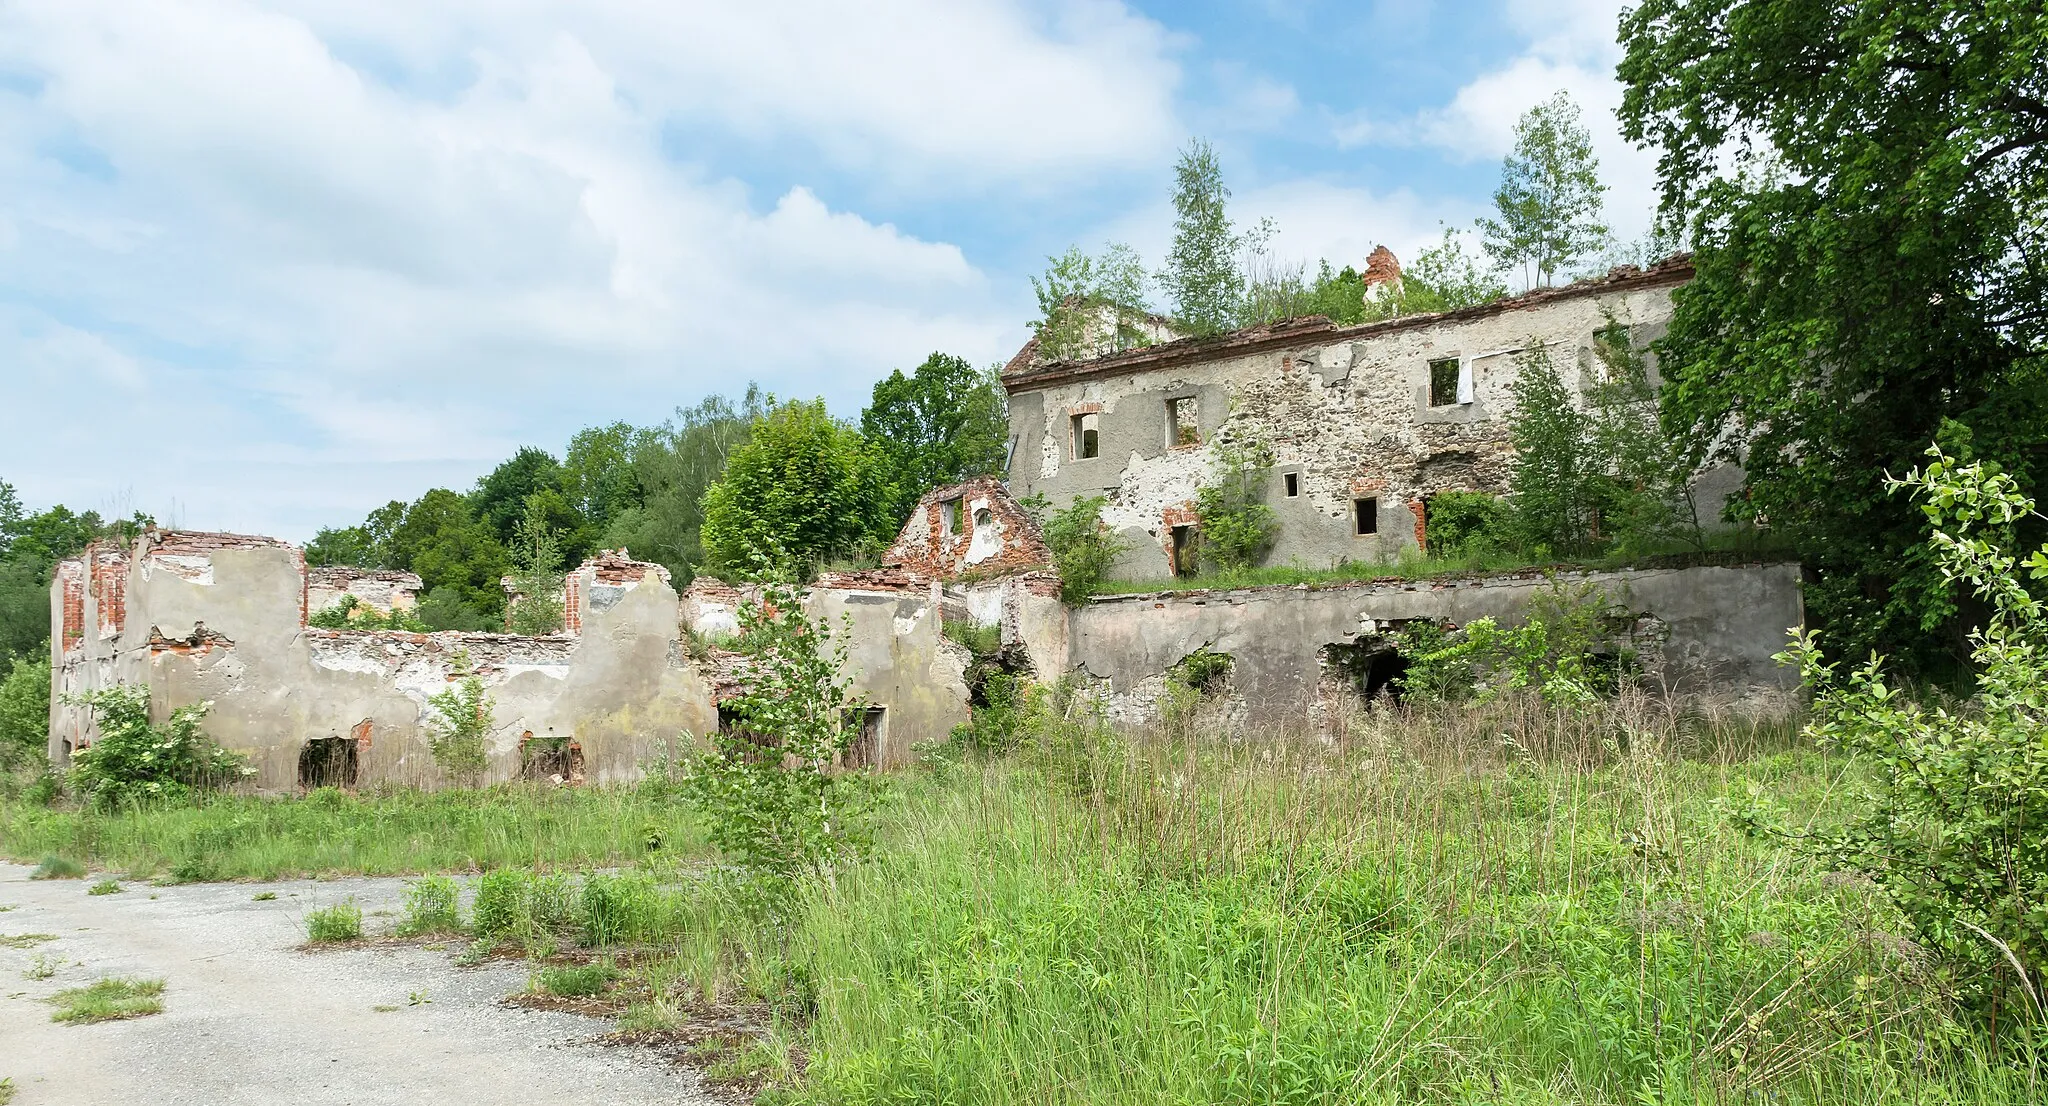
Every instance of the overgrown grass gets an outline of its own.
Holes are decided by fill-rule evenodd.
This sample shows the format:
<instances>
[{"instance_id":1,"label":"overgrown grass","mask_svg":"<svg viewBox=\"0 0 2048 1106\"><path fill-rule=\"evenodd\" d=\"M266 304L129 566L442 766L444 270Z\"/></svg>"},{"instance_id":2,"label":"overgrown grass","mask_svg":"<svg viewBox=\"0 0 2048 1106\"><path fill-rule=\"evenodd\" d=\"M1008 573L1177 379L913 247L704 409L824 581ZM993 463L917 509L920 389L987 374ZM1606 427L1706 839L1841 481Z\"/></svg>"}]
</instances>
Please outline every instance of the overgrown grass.
<instances>
[{"instance_id":1,"label":"overgrown grass","mask_svg":"<svg viewBox=\"0 0 2048 1106\"><path fill-rule=\"evenodd\" d=\"M821 1102L1637 1103L1926 1101L2004 1103L2040 1101L2029 1046L2011 1030L1996 1040L1952 1013L1944 980L1871 885L1821 871L1732 829L1717 801L1755 788L1820 818L1841 800L1847 766L1792 743L1785 728L1694 717L1636 702L1568 714L1521 702L1454 714L1373 714L1346 720L1329 745L1277 735L1121 734L1085 721L1060 720L1015 758L909 781L875 859L808 888L793 929L749 928L733 910L700 909L709 926L677 929L669 971L687 992L776 1003L780 1029L810 1057L796 1097Z\"/></svg>"},{"instance_id":2,"label":"overgrown grass","mask_svg":"<svg viewBox=\"0 0 2048 1106\"><path fill-rule=\"evenodd\" d=\"M1788 550L1775 535L1760 536L1738 532L1711 534L1703 550L1676 546L1572 561L1540 559L1517 553L1500 552L1458 557L1419 556L1410 546L1399 558L1388 561L1352 561L1321 568L1293 565L1265 566L1232 571L1205 571L1196 576L1126 581L1105 579L1094 591L1099 595L1116 595L1195 590L1224 590L1263 586L1330 585L1388 579L1413 580L1529 570L1604 571L1635 567L1679 567L1788 556Z\"/></svg>"},{"instance_id":3,"label":"overgrown grass","mask_svg":"<svg viewBox=\"0 0 2048 1106\"><path fill-rule=\"evenodd\" d=\"M0 853L17 859L55 853L142 875L160 872L174 880L276 879L307 875L346 874L378 875L486 869L512 865L614 866L632 863L647 855L653 840L664 854L702 855L702 836L695 819L658 784L628 788L566 788L515 784L476 791L396 791L358 796L325 789L300 799L217 795L179 806L151 806L114 812L52 810L24 803L0 803Z\"/></svg>"},{"instance_id":4,"label":"overgrown grass","mask_svg":"<svg viewBox=\"0 0 2048 1106\"><path fill-rule=\"evenodd\" d=\"M165 986L164 980L141 980L130 978L110 978L97 981L87 986L60 991L47 1000L58 1008L51 1015L53 1022L83 1024L139 1017L159 1013L164 1009L161 996Z\"/></svg>"},{"instance_id":5,"label":"overgrown grass","mask_svg":"<svg viewBox=\"0 0 2048 1106\"><path fill-rule=\"evenodd\" d=\"M44 856L28 878L32 880L76 879L83 878L86 873L85 867L76 861L63 856L52 854ZM25 850L30 854L38 850Z\"/></svg>"},{"instance_id":6,"label":"overgrown grass","mask_svg":"<svg viewBox=\"0 0 2048 1106\"><path fill-rule=\"evenodd\" d=\"M595 961L587 964L570 966L544 967L535 972L534 985L536 990L550 995L575 997L600 995L619 974L613 965L604 961Z\"/></svg>"}]
</instances>

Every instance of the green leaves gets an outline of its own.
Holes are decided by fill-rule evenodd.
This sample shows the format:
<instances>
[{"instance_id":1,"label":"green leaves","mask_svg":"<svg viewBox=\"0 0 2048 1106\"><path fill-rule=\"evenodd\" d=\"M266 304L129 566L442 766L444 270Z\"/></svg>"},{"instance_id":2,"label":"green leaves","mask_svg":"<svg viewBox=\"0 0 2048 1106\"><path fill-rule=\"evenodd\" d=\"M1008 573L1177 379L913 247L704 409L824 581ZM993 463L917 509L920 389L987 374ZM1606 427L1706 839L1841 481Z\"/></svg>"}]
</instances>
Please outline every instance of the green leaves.
<instances>
[{"instance_id":1,"label":"green leaves","mask_svg":"<svg viewBox=\"0 0 2048 1106\"><path fill-rule=\"evenodd\" d=\"M1531 285L1549 285L1554 277L1608 241L1608 227L1598 221L1606 188L1599 180L1597 160L1577 105L1568 94L1560 90L1547 102L1531 108L1515 125L1515 147L1504 161L1502 181L1494 196L1499 218L1478 220L1485 248L1499 268L1524 267L1532 272Z\"/></svg>"},{"instance_id":2,"label":"green leaves","mask_svg":"<svg viewBox=\"0 0 2048 1106\"><path fill-rule=\"evenodd\" d=\"M1196 138L1183 150L1175 171L1176 186L1173 199L1176 215L1174 235L1166 262L1157 278L1171 302L1176 322L1197 336L1223 332L1238 325L1243 301L1244 280L1236 262L1240 239L1225 210L1230 191L1222 184L1220 164L1210 143Z\"/></svg>"},{"instance_id":3,"label":"green leaves","mask_svg":"<svg viewBox=\"0 0 2048 1106\"><path fill-rule=\"evenodd\" d=\"M1960 632L1928 633L1955 615L1952 600L1927 554L1928 523L1884 494L1884 473L1903 471L1945 426L1968 426L1971 452L1998 459L2022 487L2034 488L2048 459L2048 391L2043 381L2048 332L2048 72L2048 11L2037 4L1846 0L1836 3L1643 0L1621 19L1624 134L1659 148L1664 222L1684 228L1694 248L1695 279L1679 293L1671 333L1659 349L1668 427L1683 435L1696 459L1742 462L1748 487L1729 509L1794 537L1811 575L1806 602L1845 656L1880 649L1919 673L1953 659Z\"/></svg>"},{"instance_id":4,"label":"green leaves","mask_svg":"<svg viewBox=\"0 0 2048 1106\"><path fill-rule=\"evenodd\" d=\"M73 754L72 784L92 804L103 809L114 809L145 801L182 801L193 790L216 787L254 774L242 758L219 747L202 733L199 724L211 706L210 702L177 707L162 724L150 723L150 692L145 686L115 685L67 700L92 709L99 733L96 739Z\"/></svg>"},{"instance_id":5,"label":"green leaves","mask_svg":"<svg viewBox=\"0 0 2048 1106\"><path fill-rule=\"evenodd\" d=\"M1928 466L1890 484L1913 490L1938 528L1932 538L1936 568L1946 579L1966 581L1992 614L1971 640L1978 674L1974 696L1953 708L1930 704L1888 683L1878 656L1846 672L1825 658L1815 633L1798 633L1781 659L1799 666L1815 698L1808 735L1856 757L1869 773L1858 811L1839 824L1799 835L1754 812L1745 812L1745 824L1835 865L1867 874L1892 896L1925 942L1948 961L1960 991L1989 1009L2018 1007L2042 1014L2040 985L2048 965L2048 771L2048 624L2041 605L2015 577L2020 562L2003 543L1983 536L2033 512L2034 504L2007 475L1984 463L1961 464L1937 447ZM2029 564L2048 564L2048 546L2028 556Z\"/></svg>"},{"instance_id":6,"label":"green leaves","mask_svg":"<svg viewBox=\"0 0 2048 1106\"><path fill-rule=\"evenodd\" d=\"M487 739L495 727L494 701L485 688L481 679L470 670L470 659L466 650L457 650L451 665L451 674L458 679L453 685L427 699L432 712L423 719L430 734L429 748L437 764L456 782L473 787L479 783L487 765Z\"/></svg>"},{"instance_id":7,"label":"green leaves","mask_svg":"<svg viewBox=\"0 0 2048 1106\"><path fill-rule=\"evenodd\" d=\"M1271 507L1262 502L1273 455L1266 443L1234 441L1219 442L1213 449L1212 479L1197 490L1196 511L1201 523L1203 556L1225 572L1255 566L1271 547L1278 534L1278 521Z\"/></svg>"},{"instance_id":8,"label":"green leaves","mask_svg":"<svg viewBox=\"0 0 2048 1106\"><path fill-rule=\"evenodd\" d=\"M722 477L705 491L703 541L712 570L729 579L759 579L764 567L788 574L811 571L832 558L851 555L894 536L894 524L880 524L877 513L886 490L863 435L831 418L822 400L785 402L756 424L748 441L731 454Z\"/></svg>"}]
</instances>

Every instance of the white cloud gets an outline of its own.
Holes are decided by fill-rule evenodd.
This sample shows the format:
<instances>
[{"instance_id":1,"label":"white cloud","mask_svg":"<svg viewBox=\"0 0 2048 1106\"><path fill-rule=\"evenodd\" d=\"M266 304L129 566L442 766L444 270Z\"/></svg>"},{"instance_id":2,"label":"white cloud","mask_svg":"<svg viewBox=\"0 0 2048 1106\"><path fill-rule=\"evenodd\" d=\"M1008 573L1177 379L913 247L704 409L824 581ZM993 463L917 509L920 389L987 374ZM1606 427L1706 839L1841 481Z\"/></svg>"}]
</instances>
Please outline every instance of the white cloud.
<instances>
[{"instance_id":1,"label":"white cloud","mask_svg":"<svg viewBox=\"0 0 2048 1106\"><path fill-rule=\"evenodd\" d=\"M1615 36L1622 4L1617 0L1506 0L1507 22L1526 37L1522 53L1465 83L1445 105L1395 120L1364 115L1340 120L1332 131L1340 146L1433 146L1467 161L1496 160L1511 151L1515 122L1531 107L1563 89L1582 109L1608 191L1606 216L1620 238L1631 239L1647 230L1657 202L1656 158L1653 152L1638 149L1622 138L1616 115L1623 93L1614 71L1622 53Z\"/></svg>"},{"instance_id":2,"label":"white cloud","mask_svg":"<svg viewBox=\"0 0 2048 1106\"><path fill-rule=\"evenodd\" d=\"M185 523L305 535L433 481L463 483L523 441L555 447L576 427L597 420L658 421L672 406L758 379L786 394L823 394L846 410L878 375L941 348L984 362L1008 354L1022 333L1019 291L995 287L959 248L834 205L823 180L781 184L767 194L673 155L675 128L806 147L868 179L1010 188L1158 160L1174 141L1172 45L1160 27L1111 2L1073 0L1042 10L1001 2L734 5L456 0L438 6L220 0L18 0L0 17L0 317L0 473L33 501L93 505L120 486L160 512L176 497Z\"/></svg>"}]
</instances>

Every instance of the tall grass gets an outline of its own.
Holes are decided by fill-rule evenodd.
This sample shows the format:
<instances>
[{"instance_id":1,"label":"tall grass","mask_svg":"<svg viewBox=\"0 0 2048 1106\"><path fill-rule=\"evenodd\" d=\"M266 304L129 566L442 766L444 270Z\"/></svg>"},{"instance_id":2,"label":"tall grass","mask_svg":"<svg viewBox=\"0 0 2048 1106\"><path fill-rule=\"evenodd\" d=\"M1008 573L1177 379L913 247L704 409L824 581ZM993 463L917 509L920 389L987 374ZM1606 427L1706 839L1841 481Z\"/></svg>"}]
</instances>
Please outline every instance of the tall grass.
<instances>
[{"instance_id":1,"label":"tall grass","mask_svg":"<svg viewBox=\"0 0 2048 1106\"><path fill-rule=\"evenodd\" d=\"M1841 799L1846 766L1793 744L1786 728L1696 716L1637 700L1574 714L1520 702L1459 714L1361 714L1329 744L1283 734L1119 733L1081 717L1055 719L1020 756L909 783L877 857L813 888L794 931L746 933L727 915L721 932L680 935L679 953L698 987L805 993L806 1097L828 1102L1070 1103L1717 1102L2040 1101L2022 1045L1988 1040L1953 1019L1942 979L1871 886L1825 873L1733 831L1716 800L1755 786L1820 816Z\"/></svg>"},{"instance_id":2,"label":"tall grass","mask_svg":"<svg viewBox=\"0 0 2048 1106\"><path fill-rule=\"evenodd\" d=\"M704 851L699 825L658 782L636 788L563 788L518 784L479 790L399 790L358 796L323 788L302 799L215 795L189 804L145 806L108 813L86 810L54 810L19 802L0 803L0 854L20 859L55 852L102 867L188 879L267 879L316 874L401 874L525 865L609 866L636 862L656 847L665 855L699 856Z\"/></svg>"}]
</instances>

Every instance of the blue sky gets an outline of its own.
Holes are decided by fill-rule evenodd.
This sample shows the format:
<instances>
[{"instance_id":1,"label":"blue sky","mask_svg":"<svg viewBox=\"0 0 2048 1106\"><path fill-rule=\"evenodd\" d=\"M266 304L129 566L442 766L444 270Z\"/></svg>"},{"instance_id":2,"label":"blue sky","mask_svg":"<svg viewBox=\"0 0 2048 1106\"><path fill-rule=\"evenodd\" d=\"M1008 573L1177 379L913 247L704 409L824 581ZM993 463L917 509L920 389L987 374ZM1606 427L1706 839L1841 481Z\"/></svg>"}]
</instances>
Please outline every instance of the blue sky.
<instances>
[{"instance_id":1,"label":"blue sky","mask_svg":"<svg viewBox=\"0 0 2048 1106\"><path fill-rule=\"evenodd\" d=\"M652 423L712 392L739 392L749 380L856 414L875 378L939 348L987 364L1015 351L1033 310L1028 277L1070 243L1128 242L1155 264L1171 233L1167 193L1175 150L1197 134L1219 147L1238 220L1276 219L1282 257L1356 264L1378 242L1402 254L1485 211L1516 116L1561 87L1585 106L1610 186L1609 219L1624 239L1648 225L1655 163L1614 133L1616 0L1120 3L1113 0L701 3L684 0L269 0L14 0L0 8L0 473L30 505L148 511L169 524L298 538L438 484L464 487L523 443L558 451L576 428L600 422Z\"/></svg>"}]
</instances>

